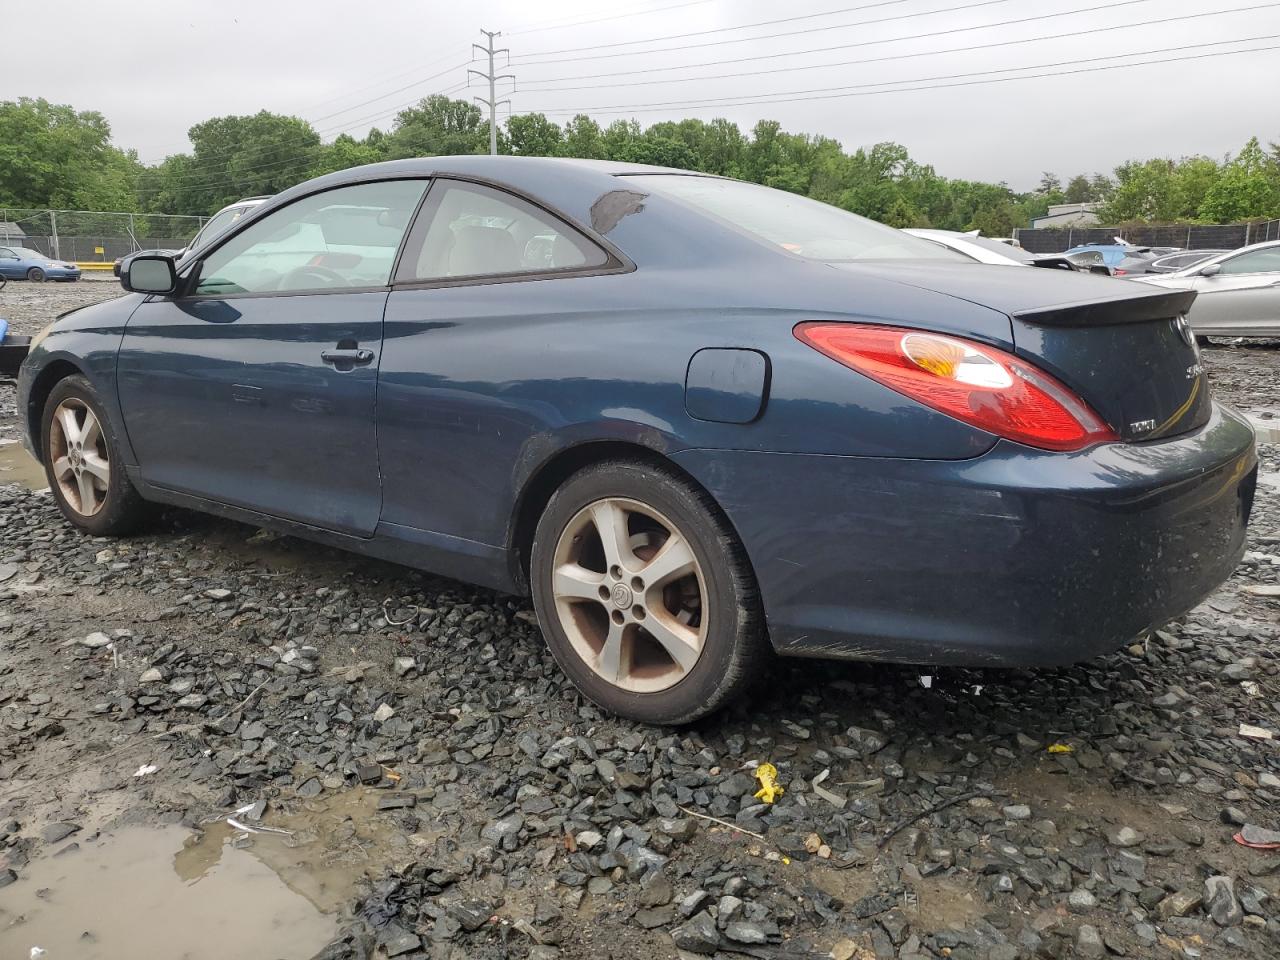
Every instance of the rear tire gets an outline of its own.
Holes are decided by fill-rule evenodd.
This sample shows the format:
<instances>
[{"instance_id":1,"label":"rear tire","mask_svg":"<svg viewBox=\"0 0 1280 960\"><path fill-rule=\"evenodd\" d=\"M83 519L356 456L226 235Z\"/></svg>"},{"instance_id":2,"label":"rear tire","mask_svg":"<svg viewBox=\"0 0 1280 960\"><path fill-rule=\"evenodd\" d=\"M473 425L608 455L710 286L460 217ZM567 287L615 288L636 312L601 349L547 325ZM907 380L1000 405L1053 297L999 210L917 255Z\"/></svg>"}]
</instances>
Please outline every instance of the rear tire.
<instances>
[{"instance_id":1,"label":"rear tire","mask_svg":"<svg viewBox=\"0 0 1280 960\"><path fill-rule=\"evenodd\" d=\"M31 267L27 273L27 279L32 282L43 282L46 278L43 270L38 267Z\"/></svg>"},{"instance_id":2,"label":"rear tire","mask_svg":"<svg viewBox=\"0 0 1280 960\"><path fill-rule=\"evenodd\" d=\"M533 542L530 574L536 611L551 653L584 696L612 713L645 723L684 724L714 712L743 691L771 657L757 587L744 550L712 499L671 470L632 461L609 461L584 469L567 480L551 498L539 522Z\"/></svg>"},{"instance_id":3,"label":"rear tire","mask_svg":"<svg viewBox=\"0 0 1280 960\"><path fill-rule=\"evenodd\" d=\"M133 531L146 515L147 506L126 476L121 443L97 393L86 377L75 375L59 381L49 393L42 416L41 453L51 491L64 517L79 529L96 536L119 536Z\"/></svg>"}]
</instances>

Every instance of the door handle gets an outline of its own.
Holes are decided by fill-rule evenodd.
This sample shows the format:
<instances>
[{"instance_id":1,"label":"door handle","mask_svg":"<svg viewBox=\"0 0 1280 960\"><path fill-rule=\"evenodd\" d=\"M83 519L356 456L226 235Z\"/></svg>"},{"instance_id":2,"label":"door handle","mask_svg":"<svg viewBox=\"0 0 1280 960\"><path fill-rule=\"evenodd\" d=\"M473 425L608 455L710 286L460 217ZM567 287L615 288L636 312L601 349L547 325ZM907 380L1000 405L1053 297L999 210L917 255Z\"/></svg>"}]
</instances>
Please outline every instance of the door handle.
<instances>
[{"instance_id":1,"label":"door handle","mask_svg":"<svg viewBox=\"0 0 1280 960\"><path fill-rule=\"evenodd\" d=\"M365 348L336 348L324 350L321 355L322 361L337 365L365 365L373 361L375 355L373 351Z\"/></svg>"}]
</instances>

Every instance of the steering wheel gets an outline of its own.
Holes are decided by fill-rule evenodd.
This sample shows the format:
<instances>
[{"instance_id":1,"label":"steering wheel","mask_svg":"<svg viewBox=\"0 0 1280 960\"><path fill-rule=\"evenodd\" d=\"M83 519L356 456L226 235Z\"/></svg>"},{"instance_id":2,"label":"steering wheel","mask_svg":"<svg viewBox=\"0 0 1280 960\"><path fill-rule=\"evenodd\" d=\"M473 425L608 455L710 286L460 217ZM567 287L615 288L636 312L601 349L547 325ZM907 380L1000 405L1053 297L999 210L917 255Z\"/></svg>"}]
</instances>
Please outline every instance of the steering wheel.
<instances>
[{"instance_id":1,"label":"steering wheel","mask_svg":"<svg viewBox=\"0 0 1280 960\"><path fill-rule=\"evenodd\" d=\"M303 265L289 271L280 281L278 289L287 290L307 289L315 284L307 283L307 278L316 278L322 281L321 286L336 285L347 285L347 279L332 269L318 265Z\"/></svg>"}]
</instances>

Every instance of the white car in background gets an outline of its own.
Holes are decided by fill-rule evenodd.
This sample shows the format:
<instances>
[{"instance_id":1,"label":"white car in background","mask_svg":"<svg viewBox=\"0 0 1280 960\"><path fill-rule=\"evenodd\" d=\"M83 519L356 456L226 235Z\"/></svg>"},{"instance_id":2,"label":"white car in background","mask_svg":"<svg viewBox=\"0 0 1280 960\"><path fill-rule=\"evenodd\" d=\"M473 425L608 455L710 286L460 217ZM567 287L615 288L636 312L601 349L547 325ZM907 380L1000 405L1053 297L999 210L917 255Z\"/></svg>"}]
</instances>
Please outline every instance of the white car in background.
<instances>
[{"instance_id":1,"label":"white car in background","mask_svg":"<svg viewBox=\"0 0 1280 960\"><path fill-rule=\"evenodd\" d=\"M140 251L115 259L113 266L113 272L116 277L120 277L122 262L137 253L155 254L160 253L169 255L180 261L191 250L218 237L245 215L270 198L270 196L256 196L237 201L222 208L204 224L186 247L175 250L150 250Z\"/></svg>"},{"instance_id":2,"label":"white car in background","mask_svg":"<svg viewBox=\"0 0 1280 960\"><path fill-rule=\"evenodd\" d=\"M936 243L981 263L1005 266L1034 266L1069 270L1082 269L1088 273L1088 268L1078 268L1064 256L1053 254L1033 254L1000 239L984 237L977 230L965 232L920 228L906 228L903 232Z\"/></svg>"},{"instance_id":3,"label":"white car in background","mask_svg":"<svg viewBox=\"0 0 1280 960\"><path fill-rule=\"evenodd\" d=\"M1256 244L1225 253L1175 273L1159 275L1146 274L1132 277L1130 282L1138 282L1179 290L1195 290L1198 296L1186 316L1196 336L1233 336L1280 337L1280 240Z\"/></svg>"}]
</instances>

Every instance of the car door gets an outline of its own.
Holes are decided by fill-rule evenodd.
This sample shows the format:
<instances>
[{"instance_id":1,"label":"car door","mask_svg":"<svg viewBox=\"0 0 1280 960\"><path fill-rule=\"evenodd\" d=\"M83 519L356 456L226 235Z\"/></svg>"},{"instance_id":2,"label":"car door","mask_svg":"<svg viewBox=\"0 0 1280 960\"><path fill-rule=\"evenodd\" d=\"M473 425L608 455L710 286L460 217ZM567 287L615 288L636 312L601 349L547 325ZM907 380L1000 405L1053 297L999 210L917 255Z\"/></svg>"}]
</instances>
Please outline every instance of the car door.
<instances>
[{"instance_id":1,"label":"car door","mask_svg":"<svg viewBox=\"0 0 1280 960\"><path fill-rule=\"evenodd\" d=\"M118 389L125 425L143 480L153 485L338 532L369 537L377 524L381 498L374 417L383 318L392 268L408 224L426 189L424 180L391 180L341 187L303 197L230 234L185 271L181 295L149 298L130 317L118 357Z\"/></svg>"},{"instance_id":2,"label":"car door","mask_svg":"<svg viewBox=\"0 0 1280 960\"><path fill-rule=\"evenodd\" d=\"M378 439L384 489L383 524L442 535L455 555L502 544L511 509L513 472L537 436L561 425L557 403L591 381L570 344L563 343L589 314L603 317L618 309L620 294L614 282L628 269L618 258L551 213L513 194L480 184L440 178L434 182L405 247L387 309L385 343L378 389Z\"/></svg>"},{"instance_id":3,"label":"car door","mask_svg":"<svg viewBox=\"0 0 1280 960\"><path fill-rule=\"evenodd\" d=\"M24 275L24 271L22 267L22 263L15 252L8 248L0 247L0 275L9 278L19 277Z\"/></svg>"},{"instance_id":4,"label":"car door","mask_svg":"<svg viewBox=\"0 0 1280 960\"><path fill-rule=\"evenodd\" d=\"M1213 332L1244 336L1266 334L1280 329L1280 245L1250 250L1217 262L1218 272L1210 276L1196 275L1192 284L1198 295L1188 316L1197 332Z\"/></svg>"}]
</instances>

